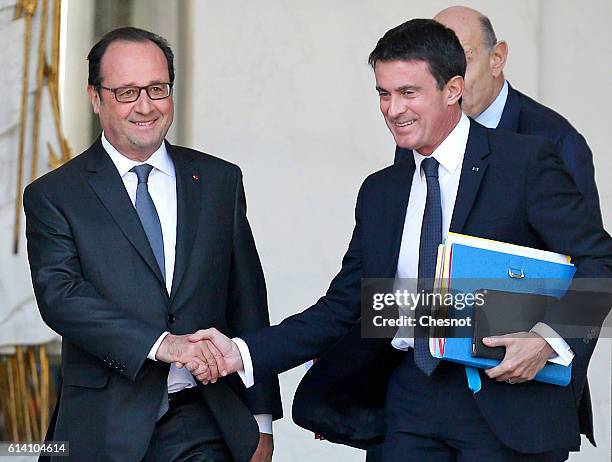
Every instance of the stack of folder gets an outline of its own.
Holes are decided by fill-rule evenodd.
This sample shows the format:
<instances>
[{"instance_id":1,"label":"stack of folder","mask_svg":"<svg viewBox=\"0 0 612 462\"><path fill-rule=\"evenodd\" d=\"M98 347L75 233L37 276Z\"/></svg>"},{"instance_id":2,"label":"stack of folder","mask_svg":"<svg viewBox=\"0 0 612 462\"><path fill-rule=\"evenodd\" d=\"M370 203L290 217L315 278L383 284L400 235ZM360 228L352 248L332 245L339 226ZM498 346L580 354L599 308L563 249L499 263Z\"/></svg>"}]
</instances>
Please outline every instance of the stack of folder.
<instances>
[{"instance_id":1,"label":"stack of folder","mask_svg":"<svg viewBox=\"0 0 612 462\"><path fill-rule=\"evenodd\" d=\"M499 335L521 331L528 332L543 316L544 311L551 306L551 302L562 297L570 286L575 270L568 256L507 243L453 233L449 233L445 243L439 246L435 286L442 294L481 294L486 302L481 306L474 305L464 309L461 315L470 318L473 331L470 337L445 335L438 330L430 338L430 351L433 356L480 369L488 369L499 364L505 353L498 348L488 348L482 344L482 336ZM535 380L562 386L569 384L571 377L571 364L567 366L549 361L543 369L536 375ZM455 316L458 311L452 310Z\"/></svg>"}]
</instances>

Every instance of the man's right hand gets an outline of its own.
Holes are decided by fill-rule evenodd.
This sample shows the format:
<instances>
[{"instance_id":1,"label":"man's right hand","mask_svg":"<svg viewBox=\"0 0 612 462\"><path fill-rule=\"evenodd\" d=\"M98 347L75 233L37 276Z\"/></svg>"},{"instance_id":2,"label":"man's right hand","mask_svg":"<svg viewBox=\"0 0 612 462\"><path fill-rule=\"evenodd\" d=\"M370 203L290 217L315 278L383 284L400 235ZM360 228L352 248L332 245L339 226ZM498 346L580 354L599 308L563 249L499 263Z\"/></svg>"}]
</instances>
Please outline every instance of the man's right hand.
<instances>
[{"instance_id":1,"label":"man's right hand","mask_svg":"<svg viewBox=\"0 0 612 462\"><path fill-rule=\"evenodd\" d=\"M190 335L176 335L169 333L164 339L160 345L156 353L156 359L168 363L175 363L177 367L181 368L188 364L195 365L199 372L198 379L205 384L209 381L214 383L219 376L227 374L224 356L215 346L212 342L204 339L200 341L190 341Z\"/></svg>"},{"instance_id":2,"label":"man's right hand","mask_svg":"<svg viewBox=\"0 0 612 462\"><path fill-rule=\"evenodd\" d=\"M214 327L209 329L199 330L188 337L189 341L197 343L205 341L210 342L220 355L222 360L217 362L216 368L208 367L212 375L207 379L206 372L201 369L201 365L197 366L194 362L185 365L199 381L209 380L212 381L217 378L215 372L223 376L243 369L244 367L240 352L236 343L220 332ZM216 353L213 357L219 359Z\"/></svg>"}]
</instances>

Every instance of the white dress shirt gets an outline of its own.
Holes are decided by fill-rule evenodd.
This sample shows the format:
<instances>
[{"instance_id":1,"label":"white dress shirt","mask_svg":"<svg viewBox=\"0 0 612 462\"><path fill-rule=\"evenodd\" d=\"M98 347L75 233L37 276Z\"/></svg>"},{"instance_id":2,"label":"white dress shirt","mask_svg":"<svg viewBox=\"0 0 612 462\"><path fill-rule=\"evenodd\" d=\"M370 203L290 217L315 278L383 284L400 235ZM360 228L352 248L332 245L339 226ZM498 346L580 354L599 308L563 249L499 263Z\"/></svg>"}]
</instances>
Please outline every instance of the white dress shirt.
<instances>
[{"instance_id":1,"label":"white dress shirt","mask_svg":"<svg viewBox=\"0 0 612 462\"><path fill-rule=\"evenodd\" d=\"M158 214L161 224L164 248L165 278L167 293L171 293L175 262L176 235L177 229L177 204L175 167L168 153L164 141L160 146L145 162L134 161L121 154L106 138L103 132L101 140L103 146L120 174L127 192L134 206L135 204L138 181L136 173L129 171L135 166L146 163L153 167L148 178L148 189ZM195 377L186 369L180 369L171 363L168 378L168 393L172 393L196 386ZM272 433L272 416L268 414L254 415L261 433ZM152 360L156 360L155 356L162 341L169 332L163 332L151 349L147 357Z\"/></svg>"},{"instance_id":2,"label":"white dress shirt","mask_svg":"<svg viewBox=\"0 0 612 462\"><path fill-rule=\"evenodd\" d=\"M403 289L416 293L416 287L403 287L404 284L416 283L418 276L419 252L420 240L414 237L420 236L427 195L427 184L424 172L420 168L422 162L426 157L413 150L415 166L404 225L395 279L401 281ZM461 118L453 130L431 155L440 163L438 173L441 197L442 219L442 242L447 237L457 194L463 160L469 134L470 122L466 115L462 114ZM392 346L405 351L408 347L414 347L413 328L407 327L401 327L392 342Z\"/></svg>"}]
</instances>

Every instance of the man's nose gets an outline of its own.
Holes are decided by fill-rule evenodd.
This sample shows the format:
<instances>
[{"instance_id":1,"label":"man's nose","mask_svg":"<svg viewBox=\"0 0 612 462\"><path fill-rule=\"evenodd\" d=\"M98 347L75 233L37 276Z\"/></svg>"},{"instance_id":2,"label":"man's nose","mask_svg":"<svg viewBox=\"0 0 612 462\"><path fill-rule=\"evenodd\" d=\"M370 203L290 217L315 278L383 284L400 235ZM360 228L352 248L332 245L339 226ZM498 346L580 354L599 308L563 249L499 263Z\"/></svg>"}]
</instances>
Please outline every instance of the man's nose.
<instances>
[{"instance_id":1,"label":"man's nose","mask_svg":"<svg viewBox=\"0 0 612 462\"><path fill-rule=\"evenodd\" d=\"M388 117L394 118L406 112L407 108L405 103L401 97L392 96L390 99L388 109Z\"/></svg>"},{"instance_id":2,"label":"man's nose","mask_svg":"<svg viewBox=\"0 0 612 462\"><path fill-rule=\"evenodd\" d=\"M141 88L138 98L135 103L134 109L135 109L139 112L143 113L147 113L151 111L153 107L152 102L145 88Z\"/></svg>"}]
</instances>

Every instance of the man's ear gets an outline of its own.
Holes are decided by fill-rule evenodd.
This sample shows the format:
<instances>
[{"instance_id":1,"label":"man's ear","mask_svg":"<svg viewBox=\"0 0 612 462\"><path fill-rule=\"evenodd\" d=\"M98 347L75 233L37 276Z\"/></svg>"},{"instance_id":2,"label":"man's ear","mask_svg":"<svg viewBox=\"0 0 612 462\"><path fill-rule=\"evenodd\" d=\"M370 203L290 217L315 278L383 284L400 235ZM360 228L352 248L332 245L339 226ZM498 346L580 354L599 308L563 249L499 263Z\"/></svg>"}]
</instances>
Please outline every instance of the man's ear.
<instances>
[{"instance_id":1,"label":"man's ear","mask_svg":"<svg viewBox=\"0 0 612 462\"><path fill-rule=\"evenodd\" d=\"M458 75L453 77L447 82L445 86L447 93L447 105L451 106L457 103L460 99L463 93L465 84L463 77Z\"/></svg>"},{"instance_id":2,"label":"man's ear","mask_svg":"<svg viewBox=\"0 0 612 462\"><path fill-rule=\"evenodd\" d=\"M93 110L95 114L99 114L100 106L101 102L100 97L100 95L96 87L88 84L87 88L87 92L90 98L92 105Z\"/></svg>"},{"instance_id":3,"label":"man's ear","mask_svg":"<svg viewBox=\"0 0 612 462\"><path fill-rule=\"evenodd\" d=\"M493 48L490 54L490 64L491 70L493 77L497 77L501 75L503 71L504 67L506 63L508 52L508 44L504 41L499 41Z\"/></svg>"}]
</instances>

